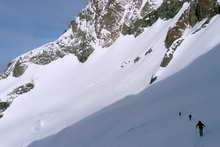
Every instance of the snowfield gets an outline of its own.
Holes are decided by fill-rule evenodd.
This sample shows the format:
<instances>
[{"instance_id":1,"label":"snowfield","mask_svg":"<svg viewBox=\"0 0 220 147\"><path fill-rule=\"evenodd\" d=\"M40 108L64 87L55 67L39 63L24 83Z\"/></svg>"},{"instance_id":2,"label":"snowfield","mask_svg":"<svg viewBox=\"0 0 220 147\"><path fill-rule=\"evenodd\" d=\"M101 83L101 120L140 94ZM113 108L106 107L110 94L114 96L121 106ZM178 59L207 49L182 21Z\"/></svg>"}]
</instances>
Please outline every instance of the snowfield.
<instances>
[{"instance_id":1,"label":"snowfield","mask_svg":"<svg viewBox=\"0 0 220 147\"><path fill-rule=\"evenodd\" d=\"M28 69L21 77L17 78L9 77L0 81L0 98L4 100L8 92L24 84L31 82L34 84L34 89L27 93L16 98L10 107L4 114L0 121L0 135L2 147L25 147L34 141L39 140L57 133L67 127L73 125L72 127L57 134L58 139L54 136L32 145L46 147L53 146L66 147L75 145L78 147L84 146L105 147L130 147L152 146L155 147L162 146L166 143L169 146L180 146L180 142L183 147L197 145L200 139L195 136L194 123L187 121L186 118L187 113L192 112L194 120L201 119L205 120L208 126L208 136L205 142L213 139L213 146L217 144L217 136L215 130L219 121L217 117L207 114L217 112L219 105L217 98L219 96L217 92L218 88L218 54L214 54L218 50L216 49L186 69L182 71L181 70L187 66L200 56L215 48L220 42L219 33L220 35L220 15L213 18L209 25L198 32L194 34L192 33L202 25L199 23L193 28L188 28L183 37L184 41L175 53L173 59L167 68L163 69L159 67L166 51L164 45L164 41L169 28L174 25L183 12L188 8L189 4L186 2L175 18L167 21L159 20L151 27L146 28L144 32L136 38L132 36L125 36L121 35L111 47L107 48L102 48L96 45L95 50L85 63L80 63L74 55L69 55L54 61L47 65L42 66L29 63ZM154 74L159 75L157 84L149 88L149 83L151 78ZM177 114L179 110L184 112L183 118L178 118ZM70 31L67 31L61 38L70 35ZM71 139L65 140L66 137L71 137ZM128 95L136 95L129 97L125 99ZM180 71L179 74L172 75ZM106 106L111 106L103 110ZM148 54L145 53L153 50Z\"/></svg>"},{"instance_id":2,"label":"snowfield","mask_svg":"<svg viewBox=\"0 0 220 147\"><path fill-rule=\"evenodd\" d=\"M33 143L28 147L47 147L51 146L56 147L62 147L60 146L71 147L73 146L82 147L158 147L215 147L220 145L219 135L219 128L220 120L216 112L218 112L220 104L219 99L220 95L219 90L220 77L219 79L220 69L216 66L218 66L220 55L220 44L207 54L201 57L189 66L188 67L167 79L157 83L151 87L136 95L129 96L119 102L112 105L63 130L57 134ZM205 136L201 138L195 128L195 126L198 120L202 120L207 127L205 130ZM189 122L188 115L192 113L192 121ZM182 117L178 116L178 112L182 112Z\"/></svg>"},{"instance_id":3,"label":"snowfield","mask_svg":"<svg viewBox=\"0 0 220 147\"><path fill-rule=\"evenodd\" d=\"M97 47L94 53L92 54L87 62L83 64L78 62L77 58L73 55L69 55L55 61L47 65L42 66L31 64L25 74L18 79L12 78L0 81L0 87L4 87L8 85L6 88L0 89L0 91L9 91L22 83L26 83L31 81L35 84L34 90L18 97L12 104L3 117L0 122L0 130L6 133L0 133L0 137L6 139L1 144L5 147L21 147L26 146L33 141L47 136L56 133L62 129L80 120L125 97L125 96L139 92L149 85L150 78L158 68L166 50L165 49L162 44L157 44L158 41L162 42L166 33L168 28L168 24L160 20L152 28L146 29L145 33L136 38L129 36L119 38L111 47L106 49ZM153 52L145 56L145 52L149 50L150 47L153 47ZM139 61L134 63L135 57L140 57ZM7 94L2 92L0 98ZM9 140L5 138L11 138Z\"/></svg>"}]
</instances>

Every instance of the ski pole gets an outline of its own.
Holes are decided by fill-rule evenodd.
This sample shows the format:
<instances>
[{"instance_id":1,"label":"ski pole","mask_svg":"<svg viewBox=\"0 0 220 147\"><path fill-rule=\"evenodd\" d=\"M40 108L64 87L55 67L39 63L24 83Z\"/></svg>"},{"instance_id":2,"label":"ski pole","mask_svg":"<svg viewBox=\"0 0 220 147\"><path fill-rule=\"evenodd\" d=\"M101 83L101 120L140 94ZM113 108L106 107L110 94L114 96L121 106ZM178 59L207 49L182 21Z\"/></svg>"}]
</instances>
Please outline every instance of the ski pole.
<instances>
[{"instance_id":1,"label":"ski pole","mask_svg":"<svg viewBox=\"0 0 220 147\"><path fill-rule=\"evenodd\" d=\"M197 128L195 128L195 133L197 137Z\"/></svg>"}]
</instances>

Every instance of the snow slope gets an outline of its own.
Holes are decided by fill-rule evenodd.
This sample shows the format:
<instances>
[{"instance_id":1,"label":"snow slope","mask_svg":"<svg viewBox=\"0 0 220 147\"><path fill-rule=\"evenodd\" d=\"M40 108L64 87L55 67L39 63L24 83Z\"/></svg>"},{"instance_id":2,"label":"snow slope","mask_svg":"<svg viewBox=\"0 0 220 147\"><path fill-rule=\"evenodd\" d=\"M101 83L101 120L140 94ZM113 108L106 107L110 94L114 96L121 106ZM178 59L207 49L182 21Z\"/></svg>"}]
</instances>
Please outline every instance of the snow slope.
<instances>
[{"instance_id":1,"label":"snow slope","mask_svg":"<svg viewBox=\"0 0 220 147\"><path fill-rule=\"evenodd\" d=\"M127 97L119 102L110 106L67 128L57 134L42 140L36 142L30 145L30 147L47 147L51 146L56 147L62 147L60 146L71 147L73 146L82 147L144 147L148 146L153 147L177 147L209 147L220 146L219 136L220 138L219 129L220 120L216 112L218 112L220 104L219 97L220 70L218 66L220 55L220 44L207 54L201 57L189 66L188 67L167 79L157 83L139 94ZM202 139L196 134L195 125L198 120L203 120L207 127L205 130L205 135ZM189 122L188 116L191 112L193 120ZM180 111L184 114L180 117L177 115Z\"/></svg>"},{"instance_id":2,"label":"snow slope","mask_svg":"<svg viewBox=\"0 0 220 147\"><path fill-rule=\"evenodd\" d=\"M93 46L95 49L86 62L81 64L73 54L69 54L62 58L55 60L49 64L43 65L37 65L27 61L28 68L22 76L18 78L10 76L0 81L0 97L3 101L9 92L22 85L30 82L34 84L34 89L16 98L4 114L0 121L0 131L1 145L4 147L22 147L26 146L33 141L52 135L98 111L122 99L126 96L136 94L140 92L145 88L149 87L149 82L151 78L156 72L161 74L159 80L165 79L169 76L181 70L201 55L209 51L220 42L219 33L220 17L218 16L212 19L208 26L204 28L195 34L191 34L201 26L200 22L193 28L188 28L188 31L183 36L185 40L175 53L174 58L165 70L160 68L160 64L166 51L164 45L164 41L169 28L174 25L184 11L189 7L189 3L185 3L180 11L173 19L165 20L158 19L151 27L145 28L144 32L135 38L131 35L123 36L122 34L109 48L102 48L97 45ZM70 43L67 36L71 36L71 31L69 30L58 39L62 42ZM50 48L55 42L34 50L34 53L43 52L45 46L52 50L57 48ZM152 49L151 53L145 55L148 50Z\"/></svg>"},{"instance_id":3,"label":"snow slope","mask_svg":"<svg viewBox=\"0 0 220 147\"><path fill-rule=\"evenodd\" d=\"M155 26L147 30L143 34L136 38L132 36L122 37L117 40L110 48L97 48L86 63L79 63L75 56L69 55L55 61L47 65L42 66L31 64L25 73L18 79L10 77L11 79L2 80L0 83L0 87L6 87L6 89L12 89L20 84L33 81L35 88L30 92L20 96L16 99L5 113L0 122L0 130L5 133L0 133L0 136L4 141L0 144L5 147L17 147L24 146L34 140L53 134L91 114L121 99L127 95L139 92L148 85L151 76L158 68L163 57L165 51L161 44L156 44L156 41L163 40L166 32L168 23L164 23L163 21L158 21ZM155 48L151 54L146 57L144 54L148 48L147 44L155 43ZM137 56L141 57L140 61L134 64L134 60ZM5 88L0 88L3 96ZM125 61L126 63L123 68L121 66ZM158 40L154 41L155 36ZM148 35L152 33L152 37Z\"/></svg>"}]
</instances>

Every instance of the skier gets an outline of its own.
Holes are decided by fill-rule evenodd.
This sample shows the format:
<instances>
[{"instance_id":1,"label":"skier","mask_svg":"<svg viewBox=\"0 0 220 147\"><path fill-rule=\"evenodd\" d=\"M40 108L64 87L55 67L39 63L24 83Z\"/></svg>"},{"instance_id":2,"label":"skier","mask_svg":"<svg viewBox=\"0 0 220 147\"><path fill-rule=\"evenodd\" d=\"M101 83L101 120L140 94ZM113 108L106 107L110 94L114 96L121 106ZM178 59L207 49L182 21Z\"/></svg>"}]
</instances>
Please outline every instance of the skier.
<instances>
[{"instance_id":1,"label":"skier","mask_svg":"<svg viewBox=\"0 0 220 147\"><path fill-rule=\"evenodd\" d=\"M190 113L189 116L188 115L190 122L192 119L192 115Z\"/></svg>"},{"instance_id":2,"label":"skier","mask_svg":"<svg viewBox=\"0 0 220 147\"><path fill-rule=\"evenodd\" d=\"M0 113L0 118L4 117L3 116L3 113Z\"/></svg>"},{"instance_id":3,"label":"skier","mask_svg":"<svg viewBox=\"0 0 220 147\"><path fill-rule=\"evenodd\" d=\"M201 121L198 121L197 125L196 123L196 128L199 128L199 133L201 138L203 135L203 128L206 127Z\"/></svg>"},{"instance_id":4,"label":"skier","mask_svg":"<svg viewBox=\"0 0 220 147\"><path fill-rule=\"evenodd\" d=\"M183 115L181 114L183 113L179 112L179 116Z\"/></svg>"}]
</instances>

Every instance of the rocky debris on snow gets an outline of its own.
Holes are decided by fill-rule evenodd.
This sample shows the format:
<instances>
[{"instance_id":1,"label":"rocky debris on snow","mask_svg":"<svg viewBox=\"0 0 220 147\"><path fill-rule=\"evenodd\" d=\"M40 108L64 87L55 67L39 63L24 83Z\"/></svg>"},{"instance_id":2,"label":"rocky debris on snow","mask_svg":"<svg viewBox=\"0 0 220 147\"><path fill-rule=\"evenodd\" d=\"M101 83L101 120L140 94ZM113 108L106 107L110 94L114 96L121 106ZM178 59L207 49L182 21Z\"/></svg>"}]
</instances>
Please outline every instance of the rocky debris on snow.
<instances>
[{"instance_id":1,"label":"rocky debris on snow","mask_svg":"<svg viewBox=\"0 0 220 147\"><path fill-rule=\"evenodd\" d=\"M2 112L3 112L9 107L11 103L6 101L7 102L1 101L0 102L0 112L2 116Z\"/></svg>"},{"instance_id":2,"label":"rocky debris on snow","mask_svg":"<svg viewBox=\"0 0 220 147\"><path fill-rule=\"evenodd\" d=\"M3 112L7 110L11 104L11 102L7 101L0 101L0 119L4 116Z\"/></svg>"},{"instance_id":3,"label":"rocky debris on snow","mask_svg":"<svg viewBox=\"0 0 220 147\"><path fill-rule=\"evenodd\" d=\"M152 51L152 48L148 49L145 53L145 57L146 56L151 53L152 53L153 49Z\"/></svg>"},{"instance_id":4,"label":"rocky debris on snow","mask_svg":"<svg viewBox=\"0 0 220 147\"><path fill-rule=\"evenodd\" d=\"M136 57L134 60L134 63L137 63L141 58L140 57Z\"/></svg>"},{"instance_id":5,"label":"rocky debris on snow","mask_svg":"<svg viewBox=\"0 0 220 147\"><path fill-rule=\"evenodd\" d=\"M156 76L152 76L150 82L150 84L152 84L156 81L158 77Z\"/></svg>"},{"instance_id":6,"label":"rocky debris on snow","mask_svg":"<svg viewBox=\"0 0 220 147\"><path fill-rule=\"evenodd\" d=\"M123 61L121 64L121 68L123 68L130 64L132 62L129 60L127 61Z\"/></svg>"},{"instance_id":7,"label":"rocky debris on snow","mask_svg":"<svg viewBox=\"0 0 220 147\"><path fill-rule=\"evenodd\" d=\"M23 93L28 93L30 91L34 88L34 84L32 83L29 83L25 84L16 88L6 96L8 97L7 100L8 101L1 101L0 99L0 118L3 117L3 113L1 112L3 112L10 107L11 104L15 98L16 98L20 95L25 94Z\"/></svg>"},{"instance_id":8,"label":"rocky debris on snow","mask_svg":"<svg viewBox=\"0 0 220 147\"><path fill-rule=\"evenodd\" d=\"M34 84L32 83L28 83L26 84L25 84L21 86L18 87L12 91L9 95L14 97L14 96L18 97L16 96L21 95L28 92L34 88Z\"/></svg>"}]
</instances>

